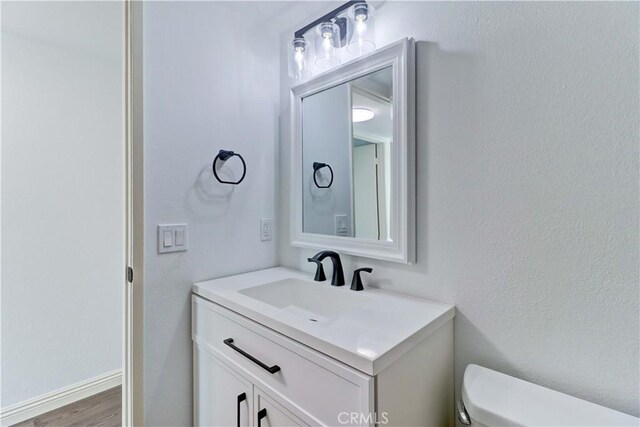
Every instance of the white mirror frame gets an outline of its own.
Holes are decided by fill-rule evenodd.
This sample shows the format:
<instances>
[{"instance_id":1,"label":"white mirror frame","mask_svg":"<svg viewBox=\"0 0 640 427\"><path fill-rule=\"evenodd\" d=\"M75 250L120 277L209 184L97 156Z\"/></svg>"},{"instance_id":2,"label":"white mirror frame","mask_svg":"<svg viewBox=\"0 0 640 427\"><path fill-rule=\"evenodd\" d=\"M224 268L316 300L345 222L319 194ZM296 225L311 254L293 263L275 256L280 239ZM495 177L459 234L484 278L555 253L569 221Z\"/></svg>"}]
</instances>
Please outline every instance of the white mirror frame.
<instances>
[{"instance_id":1,"label":"white mirror frame","mask_svg":"<svg viewBox=\"0 0 640 427\"><path fill-rule=\"evenodd\" d=\"M291 245L296 247L334 250L346 254L401 263L415 263L415 41L410 38L405 38L318 76L291 89L292 136L291 143ZM392 106L394 114L392 154L392 196L391 200L392 214L391 228L392 242L369 239L308 233L303 232L302 137L302 102L303 98L380 70L392 65L393 95Z\"/></svg>"}]
</instances>

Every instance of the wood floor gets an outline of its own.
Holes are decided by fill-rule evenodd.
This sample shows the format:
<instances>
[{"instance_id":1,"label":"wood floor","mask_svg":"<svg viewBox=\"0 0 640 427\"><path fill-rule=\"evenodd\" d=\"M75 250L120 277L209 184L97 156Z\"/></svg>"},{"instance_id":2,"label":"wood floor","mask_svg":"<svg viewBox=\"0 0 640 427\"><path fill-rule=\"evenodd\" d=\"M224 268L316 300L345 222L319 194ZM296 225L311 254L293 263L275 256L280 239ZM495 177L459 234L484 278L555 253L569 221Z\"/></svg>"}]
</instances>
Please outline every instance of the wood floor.
<instances>
[{"instance_id":1,"label":"wood floor","mask_svg":"<svg viewBox=\"0 0 640 427\"><path fill-rule=\"evenodd\" d=\"M119 386L82 400L68 405L26 421L16 424L11 427L38 427L42 426L57 427L85 426L100 427L117 427L121 426L121 387Z\"/></svg>"}]
</instances>

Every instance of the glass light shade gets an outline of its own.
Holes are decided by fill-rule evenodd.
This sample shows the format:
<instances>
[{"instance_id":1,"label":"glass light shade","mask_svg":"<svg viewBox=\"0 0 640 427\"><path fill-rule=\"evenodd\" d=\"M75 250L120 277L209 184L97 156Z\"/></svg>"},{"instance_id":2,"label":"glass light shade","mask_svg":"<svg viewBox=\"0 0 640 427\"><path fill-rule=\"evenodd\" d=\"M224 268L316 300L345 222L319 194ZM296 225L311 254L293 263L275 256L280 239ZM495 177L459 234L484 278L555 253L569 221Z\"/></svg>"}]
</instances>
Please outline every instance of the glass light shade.
<instances>
[{"instance_id":1,"label":"glass light shade","mask_svg":"<svg viewBox=\"0 0 640 427\"><path fill-rule=\"evenodd\" d=\"M302 79L310 77L311 75L308 64L309 53L308 44L304 38L300 37L301 38L294 38L288 48L288 68L290 77L294 79Z\"/></svg>"},{"instance_id":2,"label":"glass light shade","mask_svg":"<svg viewBox=\"0 0 640 427\"><path fill-rule=\"evenodd\" d=\"M339 50L340 42L340 31L338 26L331 22L325 22L320 24L316 27L315 46L315 62L318 67L327 69L340 64Z\"/></svg>"},{"instance_id":3,"label":"glass light shade","mask_svg":"<svg viewBox=\"0 0 640 427\"><path fill-rule=\"evenodd\" d=\"M358 56L371 52L375 50L375 28L374 7L367 3L362 2L354 4L349 10L349 16L351 20L349 27L350 33L347 35L349 42L347 46L347 50L350 54Z\"/></svg>"}]
</instances>

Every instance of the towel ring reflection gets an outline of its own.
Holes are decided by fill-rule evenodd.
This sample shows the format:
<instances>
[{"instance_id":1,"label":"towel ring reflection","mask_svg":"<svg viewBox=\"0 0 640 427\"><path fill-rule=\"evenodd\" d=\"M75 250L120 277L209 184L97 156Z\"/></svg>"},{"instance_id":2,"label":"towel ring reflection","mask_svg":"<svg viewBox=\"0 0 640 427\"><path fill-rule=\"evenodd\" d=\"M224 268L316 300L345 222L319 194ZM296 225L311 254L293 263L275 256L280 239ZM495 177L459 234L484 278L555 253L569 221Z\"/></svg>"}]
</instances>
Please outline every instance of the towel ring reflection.
<instances>
[{"instance_id":1,"label":"towel ring reflection","mask_svg":"<svg viewBox=\"0 0 640 427\"><path fill-rule=\"evenodd\" d=\"M237 185L241 183L245 178L247 169L245 161L243 157L239 154L229 150L220 150L216 156L213 161L212 166L213 173L216 179L221 183L226 184ZM241 161L243 166L243 170L242 175L238 181L228 181L221 179L216 170L216 163L219 159L224 162L234 156L239 158Z\"/></svg>"},{"instance_id":2,"label":"towel ring reflection","mask_svg":"<svg viewBox=\"0 0 640 427\"><path fill-rule=\"evenodd\" d=\"M325 163L318 162L314 162L313 165L313 179L316 186L316 187L321 188L330 188L333 182L334 178L334 174L332 169L330 165ZM330 170L331 174L331 178L328 185L324 186L319 185L316 177L316 173L321 169L326 167Z\"/></svg>"}]
</instances>

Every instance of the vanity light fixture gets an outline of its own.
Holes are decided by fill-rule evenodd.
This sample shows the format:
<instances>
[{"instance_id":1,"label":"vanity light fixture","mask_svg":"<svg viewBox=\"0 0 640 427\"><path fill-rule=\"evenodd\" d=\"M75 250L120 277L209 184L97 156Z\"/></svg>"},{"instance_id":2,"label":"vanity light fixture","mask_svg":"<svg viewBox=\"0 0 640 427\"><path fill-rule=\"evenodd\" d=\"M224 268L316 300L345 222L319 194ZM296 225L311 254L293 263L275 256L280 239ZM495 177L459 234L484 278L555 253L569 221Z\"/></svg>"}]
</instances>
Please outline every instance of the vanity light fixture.
<instances>
[{"instance_id":1,"label":"vanity light fixture","mask_svg":"<svg viewBox=\"0 0 640 427\"><path fill-rule=\"evenodd\" d=\"M290 48L288 49L289 61L289 75L296 79L301 79L309 77L311 75L307 63L309 55L309 51L307 43L303 37L292 39Z\"/></svg>"},{"instance_id":2,"label":"vanity light fixture","mask_svg":"<svg viewBox=\"0 0 640 427\"><path fill-rule=\"evenodd\" d=\"M352 111L352 121L355 123L367 121L372 119L375 117L375 113L371 110L366 108L353 108Z\"/></svg>"},{"instance_id":3,"label":"vanity light fixture","mask_svg":"<svg viewBox=\"0 0 640 427\"><path fill-rule=\"evenodd\" d=\"M349 40L347 47L347 51L352 54L358 56L371 52L375 50L373 9L368 3L356 3L349 11L349 15L352 17L354 25L350 26L351 32L348 36Z\"/></svg>"},{"instance_id":4,"label":"vanity light fixture","mask_svg":"<svg viewBox=\"0 0 640 427\"><path fill-rule=\"evenodd\" d=\"M343 47L351 57L359 56L375 50L374 31L374 7L365 0L349 1L337 8L295 32L293 39L287 48L289 76L298 80L307 78L312 75L312 64L322 71L340 65ZM314 51L312 56L309 47L314 45ZM310 45L310 38L314 39Z\"/></svg>"},{"instance_id":5,"label":"vanity light fixture","mask_svg":"<svg viewBox=\"0 0 640 427\"><path fill-rule=\"evenodd\" d=\"M336 46L340 47L340 30L339 26L332 22L328 21L320 24L317 28L316 45L315 49L316 57L315 61L318 66L323 69L330 68L340 64L339 52Z\"/></svg>"}]
</instances>

